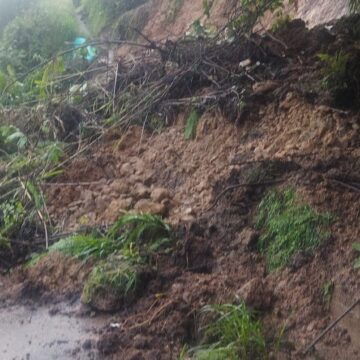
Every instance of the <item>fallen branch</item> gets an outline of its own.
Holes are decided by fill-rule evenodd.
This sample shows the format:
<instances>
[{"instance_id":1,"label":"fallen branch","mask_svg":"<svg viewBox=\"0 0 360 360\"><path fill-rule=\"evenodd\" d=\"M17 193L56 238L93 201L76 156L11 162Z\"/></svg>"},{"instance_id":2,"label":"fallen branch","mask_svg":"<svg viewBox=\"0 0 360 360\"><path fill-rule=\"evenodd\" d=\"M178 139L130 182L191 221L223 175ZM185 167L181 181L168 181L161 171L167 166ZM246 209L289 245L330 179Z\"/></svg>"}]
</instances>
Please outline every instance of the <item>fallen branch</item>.
<instances>
[{"instance_id":1,"label":"fallen branch","mask_svg":"<svg viewBox=\"0 0 360 360\"><path fill-rule=\"evenodd\" d=\"M317 336L303 352L304 355L306 355L331 329L342 319L356 307L360 302L360 298L359 298L346 310L337 318L325 329Z\"/></svg>"}]
</instances>

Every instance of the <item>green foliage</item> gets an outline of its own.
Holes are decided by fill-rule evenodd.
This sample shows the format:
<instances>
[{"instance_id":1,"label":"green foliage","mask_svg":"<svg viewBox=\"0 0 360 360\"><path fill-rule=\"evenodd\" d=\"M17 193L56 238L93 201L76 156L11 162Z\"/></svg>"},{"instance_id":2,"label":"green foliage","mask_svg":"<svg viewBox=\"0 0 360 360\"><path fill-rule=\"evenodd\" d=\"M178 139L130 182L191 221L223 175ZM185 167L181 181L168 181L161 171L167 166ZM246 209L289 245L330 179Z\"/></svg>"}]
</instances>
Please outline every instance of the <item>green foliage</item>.
<instances>
[{"instance_id":1,"label":"green foliage","mask_svg":"<svg viewBox=\"0 0 360 360\"><path fill-rule=\"evenodd\" d=\"M274 32L278 31L282 29L288 24L290 23L292 19L290 15L282 13L284 12L282 11L281 10L276 12L276 17L271 27L271 30Z\"/></svg>"},{"instance_id":2,"label":"green foliage","mask_svg":"<svg viewBox=\"0 0 360 360\"><path fill-rule=\"evenodd\" d=\"M23 222L26 215L25 209L23 205L19 200L15 199L11 199L0 204L1 221L0 234L0 246L5 246L10 247L10 240L19 230Z\"/></svg>"},{"instance_id":3,"label":"green foliage","mask_svg":"<svg viewBox=\"0 0 360 360\"><path fill-rule=\"evenodd\" d=\"M324 76L323 81L324 85L328 88L347 88L347 67L349 60L349 55L342 52L343 51L338 51L335 55L325 54L319 54L318 56L320 60L324 63L323 74Z\"/></svg>"},{"instance_id":4,"label":"green foliage","mask_svg":"<svg viewBox=\"0 0 360 360\"><path fill-rule=\"evenodd\" d=\"M350 0L349 3L350 11L353 13L359 13L360 11L360 0Z\"/></svg>"},{"instance_id":5,"label":"green foliage","mask_svg":"<svg viewBox=\"0 0 360 360\"><path fill-rule=\"evenodd\" d=\"M330 235L322 229L330 224L332 218L329 213L322 214L316 213L310 206L299 203L296 198L295 192L290 188L282 192L270 191L263 199L260 204L256 221L256 228L265 230L259 241L259 248L266 256L267 266L270 271L288 264L293 255L298 251L303 250L312 250L318 246L325 239Z\"/></svg>"},{"instance_id":6,"label":"green foliage","mask_svg":"<svg viewBox=\"0 0 360 360\"><path fill-rule=\"evenodd\" d=\"M121 244L121 251L123 256L140 261L148 257L162 249L167 249L172 242L171 229L159 216L148 214L129 214L121 217L111 228L108 233L109 238L115 240Z\"/></svg>"},{"instance_id":7,"label":"green foliage","mask_svg":"<svg viewBox=\"0 0 360 360\"><path fill-rule=\"evenodd\" d=\"M3 155L7 155L12 154L20 150L23 150L26 145L28 140L26 136L18 129L12 125L8 126L0 126L0 157Z\"/></svg>"},{"instance_id":8,"label":"green foliage","mask_svg":"<svg viewBox=\"0 0 360 360\"><path fill-rule=\"evenodd\" d=\"M239 0L240 4L239 11L240 15L234 20L232 22L230 26L231 29L236 31L241 30L245 32L251 32L259 19L268 11L272 12L278 9L283 6L283 0Z\"/></svg>"},{"instance_id":9,"label":"green foliage","mask_svg":"<svg viewBox=\"0 0 360 360\"><path fill-rule=\"evenodd\" d=\"M65 73L65 65L63 59L59 57L57 57L49 63L43 68L41 80L35 80L35 84L38 86L39 94L40 98L47 99L51 97L54 93L56 85L56 77L61 74Z\"/></svg>"},{"instance_id":10,"label":"green foliage","mask_svg":"<svg viewBox=\"0 0 360 360\"><path fill-rule=\"evenodd\" d=\"M78 234L61 240L51 246L49 249L50 252L58 251L70 256L76 257L80 259L87 259L91 257L98 258L105 258L120 249L120 244L105 237L101 237L93 235L86 235Z\"/></svg>"},{"instance_id":11,"label":"green foliage","mask_svg":"<svg viewBox=\"0 0 360 360\"><path fill-rule=\"evenodd\" d=\"M254 316L247 308L243 302L239 305L233 305L229 304L208 306L204 307L203 312L215 317L215 321L211 322L205 329L206 344L190 350L191 359L198 360L226 360L249 359L260 359L264 358L266 346L260 323L256 320Z\"/></svg>"},{"instance_id":12,"label":"green foliage","mask_svg":"<svg viewBox=\"0 0 360 360\"><path fill-rule=\"evenodd\" d=\"M87 304L94 305L99 297L113 297L122 300L133 296L136 292L141 284L140 279L140 273L138 268L134 265L122 259L111 259L95 267L90 274L85 284L82 295L82 301Z\"/></svg>"},{"instance_id":13,"label":"green foliage","mask_svg":"<svg viewBox=\"0 0 360 360\"><path fill-rule=\"evenodd\" d=\"M23 73L42 62L43 60L51 57L64 47L66 41L72 41L77 34L78 29L73 7L71 0L64 0L60 2L54 2L50 0L38 0L34 6L32 6L8 23L4 29L0 49L0 68L3 73L7 71L8 65L12 66L17 74Z\"/></svg>"},{"instance_id":14,"label":"green foliage","mask_svg":"<svg viewBox=\"0 0 360 360\"><path fill-rule=\"evenodd\" d=\"M97 35L107 26L114 23L114 21L126 12L130 10L134 9L146 2L148 0L121 0L117 1L109 0L82 0L82 4L87 15L88 19L88 23L91 30L93 34Z\"/></svg>"},{"instance_id":15,"label":"green foliage","mask_svg":"<svg viewBox=\"0 0 360 360\"><path fill-rule=\"evenodd\" d=\"M188 118L187 118L184 132L184 136L186 140L194 139L196 137L196 133L197 127L200 117L200 116L196 110L193 110Z\"/></svg>"}]
</instances>

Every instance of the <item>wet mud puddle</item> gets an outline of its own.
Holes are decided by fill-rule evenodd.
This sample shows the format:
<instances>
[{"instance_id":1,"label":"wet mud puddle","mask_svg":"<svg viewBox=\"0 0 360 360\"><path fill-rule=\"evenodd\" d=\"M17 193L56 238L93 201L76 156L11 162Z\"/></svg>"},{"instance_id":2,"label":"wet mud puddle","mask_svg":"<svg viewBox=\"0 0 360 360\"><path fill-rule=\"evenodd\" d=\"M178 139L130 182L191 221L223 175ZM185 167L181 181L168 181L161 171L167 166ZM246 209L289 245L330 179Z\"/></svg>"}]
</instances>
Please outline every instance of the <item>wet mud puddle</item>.
<instances>
[{"instance_id":1,"label":"wet mud puddle","mask_svg":"<svg viewBox=\"0 0 360 360\"><path fill-rule=\"evenodd\" d=\"M49 360L54 359L58 360L79 359L99 359L95 348L95 336L102 324L96 319L86 318L76 315L76 309L72 308L65 304L53 306L42 306L37 308L24 306L20 306L0 307L0 359L5 360Z\"/></svg>"}]
</instances>

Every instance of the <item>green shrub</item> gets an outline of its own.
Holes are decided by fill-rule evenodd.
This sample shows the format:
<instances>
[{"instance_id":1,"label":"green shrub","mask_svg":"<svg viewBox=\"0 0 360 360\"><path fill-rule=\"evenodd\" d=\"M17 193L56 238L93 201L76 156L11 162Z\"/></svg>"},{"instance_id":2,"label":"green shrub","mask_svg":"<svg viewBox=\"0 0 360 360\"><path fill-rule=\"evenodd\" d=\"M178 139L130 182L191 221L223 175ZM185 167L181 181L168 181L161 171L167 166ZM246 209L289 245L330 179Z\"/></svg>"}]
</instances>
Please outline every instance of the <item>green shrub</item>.
<instances>
[{"instance_id":1,"label":"green shrub","mask_svg":"<svg viewBox=\"0 0 360 360\"><path fill-rule=\"evenodd\" d=\"M23 223L26 216L26 212L24 206L18 199L12 199L1 203L0 208L0 215L1 213L0 222L0 247L10 247L11 241L12 238L17 235Z\"/></svg>"},{"instance_id":2,"label":"green shrub","mask_svg":"<svg viewBox=\"0 0 360 360\"><path fill-rule=\"evenodd\" d=\"M252 313L247 308L243 302L239 305L230 305L232 304L205 306L202 312L215 317L215 320L205 327L205 332L206 344L190 350L191 359L196 360L226 360L249 359L264 359L266 345L261 326Z\"/></svg>"},{"instance_id":3,"label":"green shrub","mask_svg":"<svg viewBox=\"0 0 360 360\"><path fill-rule=\"evenodd\" d=\"M38 0L37 4L25 11L8 23L4 29L0 49L0 68L3 72L7 71L9 64L13 67L16 73L23 73L42 62L45 58L46 60L64 48L66 41L72 41L77 34L78 28L73 7L70 0L64 0L60 2L54 2L50 0Z\"/></svg>"},{"instance_id":4,"label":"green shrub","mask_svg":"<svg viewBox=\"0 0 360 360\"><path fill-rule=\"evenodd\" d=\"M256 227L263 230L263 235L260 237L259 246L260 251L266 255L267 266L270 271L288 264L293 255L300 250L311 250L317 247L321 242L329 236L328 232L324 232L324 228L330 224L332 218L328 213L322 214L317 213L308 205L299 203L293 190L289 189L282 192L270 191L263 199L260 204L256 221Z\"/></svg>"}]
</instances>

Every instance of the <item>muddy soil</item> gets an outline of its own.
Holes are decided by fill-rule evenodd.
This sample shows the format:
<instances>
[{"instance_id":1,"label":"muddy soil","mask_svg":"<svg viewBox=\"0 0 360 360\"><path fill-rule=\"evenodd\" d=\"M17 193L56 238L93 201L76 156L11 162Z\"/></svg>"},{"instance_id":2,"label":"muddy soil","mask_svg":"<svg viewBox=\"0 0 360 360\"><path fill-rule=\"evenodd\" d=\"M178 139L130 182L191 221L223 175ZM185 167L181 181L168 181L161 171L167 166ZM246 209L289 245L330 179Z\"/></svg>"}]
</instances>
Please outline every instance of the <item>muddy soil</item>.
<instances>
[{"instance_id":1,"label":"muddy soil","mask_svg":"<svg viewBox=\"0 0 360 360\"><path fill-rule=\"evenodd\" d=\"M171 254L163 254L157 258L157 269L144 286L137 299L106 319L117 325L111 328L105 324L98 335L95 348L101 358L129 360L144 359L175 360L184 344L195 345L199 339L200 310L205 304L245 301L248 306L257 311L269 343L276 341L276 334L283 332L280 349L271 356L277 359L303 359L303 349L357 297L360 289L358 272L353 265L358 255L351 246L360 239L360 131L359 116L355 109L339 109L324 104L323 97L306 92L304 78L312 77L318 64L314 59L317 50L307 48L311 55L301 61L301 65L286 68L274 91L267 97L260 93L250 116L235 125L217 111L208 111L201 117L194 141L185 141L183 134L186 115L180 116L175 124L162 130L160 134L147 132L143 128L134 126L124 134L114 132L67 166L62 177L47 185L48 210L54 222L63 225L66 232L84 226L106 226L126 211L149 212L162 215L176 229L177 243ZM298 254L288 267L269 273L263 257L255 248L259 234L253 227L259 201L269 189L284 189L289 187L316 210L333 214L329 239L320 246L314 254ZM0 297L17 303L26 299L32 303L48 303L57 298L77 301L91 266L56 254L41 260L32 268L19 269L9 276L4 277ZM307 355L307 359L359 359L360 334L357 327L358 311L354 312L332 329L316 346L313 353ZM294 42L292 50L297 51L308 44L307 31L299 33L302 46ZM334 290L330 297L324 297L324 287L331 282ZM241 186L252 179L258 180L256 186ZM81 347L81 331L74 336ZM23 314L23 308L15 308L16 312ZM40 307L40 320L45 316Z\"/></svg>"},{"instance_id":2,"label":"muddy soil","mask_svg":"<svg viewBox=\"0 0 360 360\"><path fill-rule=\"evenodd\" d=\"M1 340L0 345L0 357L4 360L44 360L91 359L95 360L100 358L95 346L99 328L104 321L93 319L79 315L78 305L66 303L59 303L55 305L29 306L24 305L0 306L0 336Z\"/></svg>"}]
</instances>

